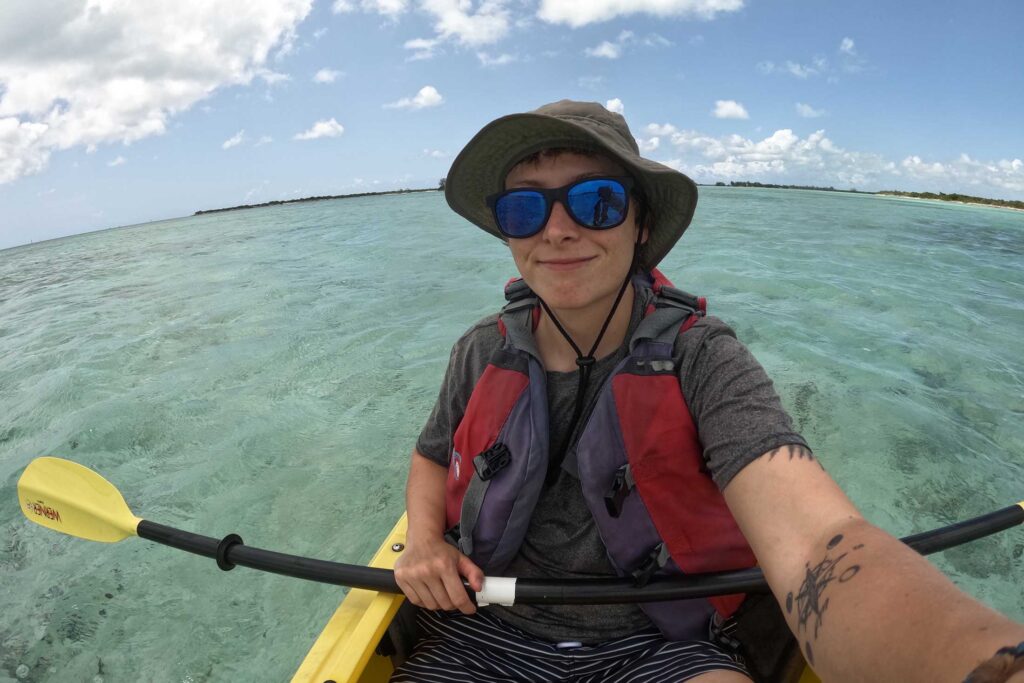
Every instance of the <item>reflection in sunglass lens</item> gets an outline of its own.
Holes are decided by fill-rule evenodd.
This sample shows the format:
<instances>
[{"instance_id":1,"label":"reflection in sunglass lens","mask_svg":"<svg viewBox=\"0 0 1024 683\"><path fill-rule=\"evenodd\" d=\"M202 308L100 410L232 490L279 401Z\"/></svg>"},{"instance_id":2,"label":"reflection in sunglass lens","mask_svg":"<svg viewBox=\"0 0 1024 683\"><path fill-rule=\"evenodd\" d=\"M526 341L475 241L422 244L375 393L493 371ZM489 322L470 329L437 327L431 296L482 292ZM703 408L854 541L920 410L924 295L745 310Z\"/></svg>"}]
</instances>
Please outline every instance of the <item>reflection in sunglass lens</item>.
<instances>
[{"instance_id":1,"label":"reflection in sunglass lens","mask_svg":"<svg viewBox=\"0 0 1024 683\"><path fill-rule=\"evenodd\" d=\"M542 228L546 217L547 201L543 195L533 191L526 190L508 193L499 198L495 205L495 211L498 224L503 232L510 237L527 237L533 235Z\"/></svg>"},{"instance_id":2,"label":"reflection in sunglass lens","mask_svg":"<svg viewBox=\"0 0 1024 683\"><path fill-rule=\"evenodd\" d=\"M622 223L627 205L625 188L618 181L607 179L594 179L580 182L568 190L568 206L576 221L582 225L598 229L614 227Z\"/></svg>"}]
</instances>

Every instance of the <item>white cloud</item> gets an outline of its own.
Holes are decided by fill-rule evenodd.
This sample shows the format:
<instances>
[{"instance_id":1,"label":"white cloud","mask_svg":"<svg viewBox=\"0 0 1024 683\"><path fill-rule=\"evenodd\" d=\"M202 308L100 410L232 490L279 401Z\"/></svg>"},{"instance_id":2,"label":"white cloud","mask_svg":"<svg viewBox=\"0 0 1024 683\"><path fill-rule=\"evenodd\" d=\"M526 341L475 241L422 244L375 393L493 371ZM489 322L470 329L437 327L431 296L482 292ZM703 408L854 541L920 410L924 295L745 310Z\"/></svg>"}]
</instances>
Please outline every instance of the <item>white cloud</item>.
<instances>
[{"instance_id":1,"label":"white cloud","mask_svg":"<svg viewBox=\"0 0 1024 683\"><path fill-rule=\"evenodd\" d=\"M584 54L589 57L603 58L608 59L618 59L622 53L622 48L614 43L607 41L603 41L595 47L585 48Z\"/></svg>"},{"instance_id":2,"label":"white cloud","mask_svg":"<svg viewBox=\"0 0 1024 683\"><path fill-rule=\"evenodd\" d=\"M786 61L786 71L797 78L806 79L813 75L817 75L819 72L814 66L801 64L790 61Z\"/></svg>"},{"instance_id":3,"label":"white cloud","mask_svg":"<svg viewBox=\"0 0 1024 683\"><path fill-rule=\"evenodd\" d=\"M440 40L454 40L465 46L476 47L495 43L507 35L510 25L509 12L505 7L505 0L481 0L474 12L472 0L420 0L420 8L435 17L434 28Z\"/></svg>"},{"instance_id":4,"label":"white cloud","mask_svg":"<svg viewBox=\"0 0 1024 683\"><path fill-rule=\"evenodd\" d=\"M217 3L196 0L173 3L116 3L55 0L42 4L16 4L5 7L0 36L0 182L8 182L29 173L42 171L52 151L120 142L126 144L166 132L169 120L225 86L250 84L257 76L269 82L280 76L264 67L271 52L292 40L297 26L310 12L311 0L251 0Z\"/></svg>"},{"instance_id":5,"label":"white cloud","mask_svg":"<svg viewBox=\"0 0 1024 683\"><path fill-rule=\"evenodd\" d=\"M331 7L331 11L336 14L352 12L359 8L365 12L375 12L390 18L395 18L409 9L409 4L407 0L335 0Z\"/></svg>"},{"instance_id":6,"label":"white cloud","mask_svg":"<svg viewBox=\"0 0 1024 683\"><path fill-rule=\"evenodd\" d=\"M778 130L766 138L754 140L737 135L714 137L691 130L680 130L670 124L650 124L644 129L649 133L668 137L674 155L660 162L683 171L700 182L742 180L866 189L889 189L924 190L991 195L1024 195L1024 161L1018 159L982 162L963 154L955 160L944 163L911 155L899 162L889 160L879 154L849 151L836 146L821 129L801 139L788 129Z\"/></svg>"},{"instance_id":7,"label":"white cloud","mask_svg":"<svg viewBox=\"0 0 1024 683\"><path fill-rule=\"evenodd\" d=\"M511 54L505 53L496 56L492 56L485 52L478 52L477 56L482 66L488 67L501 66L509 64L518 61L518 57Z\"/></svg>"},{"instance_id":8,"label":"white cloud","mask_svg":"<svg viewBox=\"0 0 1024 683\"><path fill-rule=\"evenodd\" d=\"M108 162L107 165L109 167L116 167L125 164L127 160L125 157L119 155L114 159Z\"/></svg>"},{"instance_id":9,"label":"white cloud","mask_svg":"<svg viewBox=\"0 0 1024 683\"><path fill-rule=\"evenodd\" d=\"M386 108L417 110L437 106L443 103L443 98L439 92L432 86L425 86L413 97L402 98L395 102L383 106Z\"/></svg>"},{"instance_id":10,"label":"white cloud","mask_svg":"<svg viewBox=\"0 0 1024 683\"><path fill-rule=\"evenodd\" d=\"M811 77L829 73L829 67L828 60L821 56L815 56L809 65L787 60L783 66L771 61L762 61L756 64L756 69L761 73L767 75L775 73L781 73L788 74L801 79L807 79Z\"/></svg>"},{"instance_id":11,"label":"white cloud","mask_svg":"<svg viewBox=\"0 0 1024 683\"><path fill-rule=\"evenodd\" d=\"M293 139L298 140L310 140L325 137L338 137L344 133L344 127L333 118L318 121L308 130L295 135Z\"/></svg>"},{"instance_id":12,"label":"white cloud","mask_svg":"<svg viewBox=\"0 0 1024 683\"><path fill-rule=\"evenodd\" d=\"M715 108L712 113L716 118L725 119L749 119L749 115L741 103L731 100L717 100Z\"/></svg>"},{"instance_id":13,"label":"white cloud","mask_svg":"<svg viewBox=\"0 0 1024 683\"><path fill-rule=\"evenodd\" d=\"M618 59L622 54L625 47L635 42L635 37L633 32L628 30L621 31L615 42L608 41L604 41L594 48L588 48L583 52L590 57L594 57L612 59Z\"/></svg>"},{"instance_id":14,"label":"white cloud","mask_svg":"<svg viewBox=\"0 0 1024 683\"><path fill-rule=\"evenodd\" d=\"M333 83L338 77L342 75L341 71L323 68L316 72L312 80L316 83L326 84Z\"/></svg>"},{"instance_id":15,"label":"white cloud","mask_svg":"<svg viewBox=\"0 0 1024 683\"><path fill-rule=\"evenodd\" d=\"M815 109L810 105L803 103L796 103L795 107L798 115L804 118L815 118L823 116L826 113L824 109Z\"/></svg>"},{"instance_id":16,"label":"white cloud","mask_svg":"<svg viewBox=\"0 0 1024 683\"><path fill-rule=\"evenodd\" d=\"M328 28L324 27L315 30L312 35L315 40L319 40L328 32Z\"/></svg>"},{"instance_id":17,"label":"white cloud","mask_svg":"<svg viewBox=\"0 0 1024 683\"><path fill-rule=\"evenodd\" d=\"M843 72L852 73L859 73L864 70L867 60L861 57L856 50L854 42L850 37L844 37L838 49L842 55L841 59Z\"/></svg>"},{"instance_id":18,"label":"white cloud","mask_svg":"<svg viewBox=\"0 0 1024 683\"><path fill-rule=\"evenodd\" d=\"M437 39L427 39L420 38L408 40L404 43L403 47L408 50L413 50L414 54L407 59L410 61L430 59L434 57L437 49L441 41Z\"/></svg>"},{"instance_id":19,"label":"white cloud","mask_svg":"<svg viewBox=\"0 0 1024 683\"><path fill-rule=\"evenodd\" d=\"M640 13L649 14L662 18L673 17L692 18L708 20L713 19L720 13L736 11L742 8L744 4L743 0L542 0L537 15L546 22L566 24L574 28L593 23L613 20L619 17Z\"/></svg>"},{"instance_id":20,"label":"white cloud","mask_svg":"<svg viewBox=\"0 0 1024 683\"><path fill-rule=\"evenodd\" d=\"M597 76L584 76L577 79L578 86L589 90L596 90L602 86L603 86L605 78L599 75Z\"/></svg>"},{"instance_id":21,"label":"white cloud","mask_svg":"<svg viewBox=\"0 0 1024 683\"><path fill-rule=\"evenodd\" d=\"M614 98L607 101L605 105L605 108L610 111L615 113L624 114L624 105L621 99L617 98Z\"/></svg>"},{"instance_id":22,"label":"white cloud","mask_svg":"<svg viewBox=\"0 0 1024 683\"><path fill-rule=\"evenodd\" d=\"M649 134L656 136L667 136L675 134L678 132L677 128L671 124L653 124L647 124L646 129Z\"/></svg>"},{"instance_id":23,"label":"white cloud","mask_svg":"<svg viewBox=\"0 0 1024 683\"><path fill-rule=\"evenodd\" d=\"M660 137L652 137L646 140L640 138L636 138L636 141L641 152L646 152L648 153L656 151L660 146Z\"/></svg>"},{"instance_id":24,"label":"white cloud","mask_svg":"<svg viewBox=\"0 0 1024 683\"><path fill-rule=\"evenodd\" d=\"M586 48L584 52L587 56L610 59L617 59L621 56L622 50L621 46L608 41L604 41L597 46L592 48Z\"/></svg>"},{"instance_id":25,"label":"white cloud","mask_svg":"<svg viewBox=\"0 0 1024 683\"><path fill-rule=\"evenodd\" d=\"M449 154L440 150L423 149L423 155L429 157L437 159L443 159L449 157Z\"/></svg>"},{"instance_id":26,"label":"white cloud","mask_svg":"<svg viewBox=\"0 0 1024 683\"><path fill-rule=\"evenodd\" d=\"M241 144L244 140L244 134L245 132L243 128L236 134L227 140L222 143L222 149L226 150L232 148Z\"/></svg>"},{"instance_id":27,"label":"white cloud","mask_svg":"<svg viewBox=\"0 0 1024 683\"><path fill-rule=\"evenodd\" d=\"M657 33L653 33L643 39L644 46L653 47L670 47L674 45L673 42Z\"/></svg>"},{"instance_id":28,"label":"white cloud","mask_svg":"<svg viewBox=\"0 0 1024 683\"><path fill-rule=\"evenodd\" d=\"M258 141L254 145L255 147L259 147L273 142L273 137L265 135L260 137Z\"/></svg>"},{"instance_id":29,"label":"white cloud","mask_svg":"<svg viewBox=\"0 0 1024 683\"><path fill-rule=\"evenodd\" d=\"M273 86L283 82L286 82L292 80L289 75L266 69L261 69L257 71L257 75L268 85Z\"/></svg>"}]
</instances>

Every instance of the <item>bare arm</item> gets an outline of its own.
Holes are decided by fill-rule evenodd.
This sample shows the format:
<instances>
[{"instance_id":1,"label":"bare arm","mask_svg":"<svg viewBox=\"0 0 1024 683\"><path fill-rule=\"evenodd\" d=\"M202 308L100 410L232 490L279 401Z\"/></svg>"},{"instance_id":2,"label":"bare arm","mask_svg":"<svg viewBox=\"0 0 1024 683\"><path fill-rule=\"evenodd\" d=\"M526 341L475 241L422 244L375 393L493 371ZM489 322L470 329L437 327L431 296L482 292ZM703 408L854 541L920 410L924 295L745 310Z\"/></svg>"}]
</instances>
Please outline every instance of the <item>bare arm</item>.
<instances>
[{"instance_id":1,"label":"bare arm","mask_svg":"<svg viewBox=\"0 0 1024 683\"><path fill-rule=\"evenodd\" d=\"M949 681L959 683L977 664L993 655L998 648L1024 641L1024 628L966 595L921 556L865 520L805 447L786 445L761 456L738 473L724 490L726 500L759 560L771 588L805 656L820 677L827 681Z\"/></svg>"},{"instance_id":2,"label":"bare arm","mask_svg":"<svg viewBox=\"0 0 1024 683\"><path fill-rule=\"evenodd\" d=\"M399 586L412 603L428 609L459 610L468 614L476 611L462 583L462 576L467 577L473 590L480 591L484 574L470 559L444 540L445 522L445 485L448 470L414 450L407 484L406 501L408 519L407 548L395 565L395 577Z\"/></svg>"}]
</instances>

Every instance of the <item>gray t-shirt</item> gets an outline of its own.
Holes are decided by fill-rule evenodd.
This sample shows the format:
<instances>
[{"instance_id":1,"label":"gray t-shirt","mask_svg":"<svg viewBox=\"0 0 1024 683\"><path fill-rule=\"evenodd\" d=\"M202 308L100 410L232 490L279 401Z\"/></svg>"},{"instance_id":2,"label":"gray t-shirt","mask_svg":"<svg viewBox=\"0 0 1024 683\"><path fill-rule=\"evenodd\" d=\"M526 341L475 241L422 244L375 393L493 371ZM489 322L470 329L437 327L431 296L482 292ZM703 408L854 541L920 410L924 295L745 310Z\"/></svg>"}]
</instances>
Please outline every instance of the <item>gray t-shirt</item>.
<instances>
[{"instance_id":1,"label":"gray t-shirt","mask_svg":"<svg viewBox=\"0 0 1024 683\"><path fill-rule=\"evenodd\" d=\"M701 440L708 469L720 490L747 464L772 448L788 444L808 445L794 430L766 373L726 324L713 317L704 317L676 340L673 353L683 392ZM524 542L505 574L514 577L570 579L616 576L583 497L576 471L574 450L570 448L557 477L547 482L537 503ZM455 343L438 400L416 444L419 453L447 468L456 431L474 387L494 351L504 343L494 315L479 321ZM504 620L537 637L553 641L576 640L587 644L624 636L651 625L638 605L619 605L539 605L491 606L487 608ZM578 381L577 372L547 372L552 454L563 443L575 404ZM586 393L581 425L614 367L626 356L626 344L595 363ZM636 296L627 340L638 325L647 297Z\"/></svg>"}]
</instances>

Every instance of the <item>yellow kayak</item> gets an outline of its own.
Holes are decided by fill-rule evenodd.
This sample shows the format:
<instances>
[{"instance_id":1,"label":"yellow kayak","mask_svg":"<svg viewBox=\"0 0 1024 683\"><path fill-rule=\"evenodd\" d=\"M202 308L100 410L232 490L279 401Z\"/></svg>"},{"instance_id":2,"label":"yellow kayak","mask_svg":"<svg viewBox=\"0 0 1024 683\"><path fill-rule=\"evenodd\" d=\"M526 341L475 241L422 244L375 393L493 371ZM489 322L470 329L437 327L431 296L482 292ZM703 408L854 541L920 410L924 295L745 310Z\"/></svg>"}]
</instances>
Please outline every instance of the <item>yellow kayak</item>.
<instances>
[{"instance_id":1,"label":"yellow kayak","mask_svg":"<svg viewBox=\"0 0 1024 683\"><path fill-rule=\"evenodd\" d=\"M293 678L291 683L386 683L404 652L402 633L405 619L397 618L405 596L362 589L351 589L348 593L311 648ZM407 522L404 514L384 540L368 566L391 569L405 545ZM777 683L821 683L808 666L796 664L789 668L793 673Z\"/></svg>"}]
</instances>

